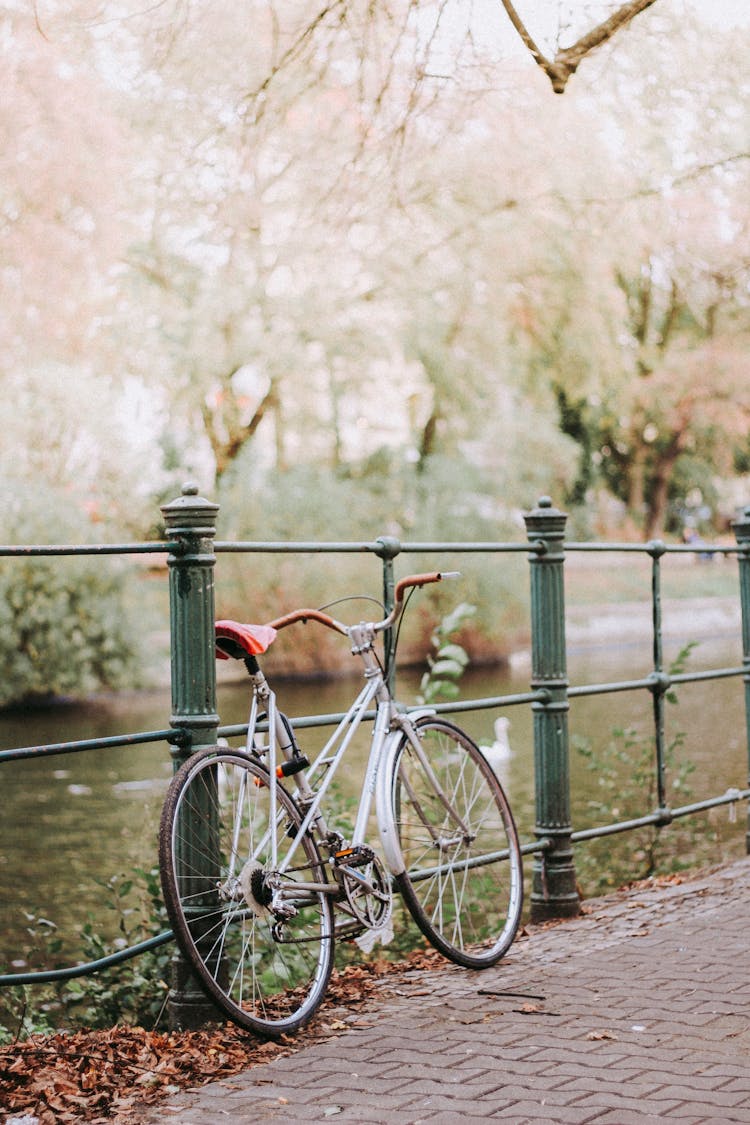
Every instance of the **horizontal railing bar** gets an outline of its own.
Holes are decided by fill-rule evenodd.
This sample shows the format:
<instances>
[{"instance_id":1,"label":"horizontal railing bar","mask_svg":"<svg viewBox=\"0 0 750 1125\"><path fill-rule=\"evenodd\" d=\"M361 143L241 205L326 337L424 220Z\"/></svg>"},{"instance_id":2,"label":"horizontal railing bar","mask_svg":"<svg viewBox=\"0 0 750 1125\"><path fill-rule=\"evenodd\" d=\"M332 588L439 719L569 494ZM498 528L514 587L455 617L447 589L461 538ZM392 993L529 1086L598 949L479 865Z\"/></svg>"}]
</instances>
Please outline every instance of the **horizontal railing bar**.
<instances>
[{"instance_id":1,"label":"horizontal railing bar","mask_svg":"<svg viewBox=\"0 0 750 1125\"><path fill-rule=\"evenodd\" d=\"M728 678L746 674L750 674L750 666L738 666L726 668L674 674L669 677L672 684L707 681L713 679Z\"/></svg>"},{"instance_id":2,"label":"horizontal railing bar","mask_svg":"<svg viewBox=\"0 0 750 1125\"><path fill-rule=\"evenodd\" d=\"M690 545L658 543L613 543L581 542L565 541L563 550L584 553L638 553L646 555L659 554L691 554L696 555L719 554L745 554L748 548L738 545L716 545L709 543L698 545Z\"/></svg>"},{"instance_id":3,"label":"horizontal railing bar","mask_svg":"<svg viewBox=\"0 0 750 1125\"><path fill-rule=\"evenodd\" d=\"M384 546L382 541L306 542L274 541L263 542L249 541L215 541L214 546L215 553L368 553L379 554L383 552ZM399 543L397 553L467 553L486 552L509 553L527 553L534 551L534 545L505 542L451 542Z\"/></svg>"},{"instance_id":4,"label":"horizontal railing bar","mask_svg":"<svg viewBox=\"0 0 750 1125\"><path fill-rule=\"evenodd\" d=\"M445 552L458 553L492 552L503 553L534 553L537 549L533 543L480 542L412 543L402 544L402 552L421 553Z\"/></svg>"},{"instance_id":5,"label":"horizontal railing bar","mask_svg":"<svg viewBox=\"0 0 750 1125\"><path fill-rule=\"evenodd\" d=\"M383 550L383 543L373 542L288 542L282 541L256 542L216 541L213 546L215 553L376 553Z\"/></svg>"},{"instance_id":6,"label":"horizontal railing bar","mask_svg":"<svg viewBox=\"0 0 750 1125\"><path fill-rule=\"evenodd\" d=\"M663 813L656 812L638 818L593 828L575 831L571 833L571 840L575 842L607 836L632 830L639 827L643 827L662 822L665 818Z\"/></svg>"},{"instance_id":7,"label":"horizontal railing bar","mask_svg":"<svg viewBox=\"0 0 750 1125\"><path fill-rule=\"evenodd\" d=\"M0 986L9 986L29 984L40 984L73 979L79 976L86 976L118 964L156 948L172 940L174 936L173 931L169 930L128 948L94 961L59 969L0 975Z\"/></svg>"},{"instance_id":8,"label":"horizontal railing bar","mask_svg":"<svg viewBox=\"0 0 750 1125\"><path fill-rule=\"evenodd\" d=\"M0 545L0 557L120 554L163 554L178 553L184 549L184 543L177 541L120 544L76 544ZM221 553L383 553L382 541L303 541L215 541L214 550ZM532 553L539 549L534 543L519 543L499 541L409 542L397 545L399 553ZM637 553L648 555L655 553L651 544L566 542L563 547L567 551L586 553ZM746 547L706 544L697 547L677 544L658 544L658 554L683 554L704 555L708 554L743 555L748 552Z\"/></svg>"},{"instance_id":9,"label":"horizontal railing bar","mask_svg":"<svg viewBox=\"0 0 750 1125\"><path fill-rule=\"evenodd\" d=\"M154 731L43 745L8 749L0 751L0 763L13 760L47 757L84 751L114 748L163 741L180 744L185 741L187 735L176 727L163 730Z\"/></svg>"},{"instance_id":10,"label":"horizontal railing bar","mask_svg":"<svg viewBox=\"0 0 750 1125\"><path fill-rule=\"evenodd\" d=\"M0 975L0 987L49 983L73 979L80 976L86 976L116 965L166 944L174 938L173 931L169 930L152 938L94 961L59 969ZM543 851L550 847L551 840L543 839L522 845L520 849L523 855Z\"/></svg>"},{"instance_id":11,"label":"horizontal railing bar","mask_svg":"<svg viewBox=\"0 0 750 1125\"><path fill-rule=\"evenodd\" d=\"M571 839L575 842L593 839L628 831L636 828L657 824L668 825L672 820L723 805L736 803L737 801L750 799L750 789L731 789L719 796L707 799L674 809L662 809L641 817L593 828L575 831L571 835Z\"/></svg>"},{"instance_id":12,"label":"horizontal railing bar","mask_svg":"<svg viewBox=\"0 0 750 1125\"><path fill-rule=\"evenodd\" d=\"M652 686L651 678L642 678L636 680L584 685L569 687L567 692L568 698L577 698L602 694L622 692L628 690L647 689Z\"/></svg>"},{"instance_id":13,"label":"horizontal railing bar","mask_svg":"<svg viewBox=\"0 0 750 1125\"><path fill-rule=\"evenodd\" d=\"M311 729L319 727L338 725L345 717L346 713L341 712L312 716L294 717L292 721L294 729ZM221 738L228 738L244 736L248 730L248 723L218 726L217 736ZM362 719L372 721L375 717L375 710L364 712ZM262 732L268 730L268 723L264 721L257 724L257 729Z\"/></svg>"},{"instance_id":14,"label":"horizontal railing bar","mask_svg":"<svg viewBox=\"0 0 750 1125\"><path fill-rule=\"evenodd\" d=\"M655 680L651 676L632 680L573 686L568 689L568 698L576 698L641 689L653 689ZM740 666L733 667L682 673L667 676L669 683L667 690L673 685L695 682L701 682L750 674L750 667Z\"/></svg>"},{"instance_id":15,"label":"horizontal railing bar","mask_svg":"<svg viewBox=\"0 0 750 1125\"><path fill-rule=\"evenodd\" d=\"M71 556L90 555L157 554L168 554L183 550L183 543L161 541L154 543L84 545L54 545L0 546L0 557L25 556L54 556L67 555Z\"/></svg>"},{"instance_id":16,"label":"horizontal railing bar","mask_svg":"<svg viewBox=\"0 0 750 1125\"><path fill-rule=\"evenodd\" d=\"M710 798L672 810L672 816L676 818L712 808L728 804L733 804L739 800L750 800L750 789L729 790L724 794L714 798Z\"/></svg>"},{"instance_id":17,"label":"horizontal railing bar","mask_svg":"<svg viewBox=\"0 0 750 1125\"><path fill-rule=\"evenodd\" d=\"M86 740L0 750L0 764L5 761L34 758L162 741L179 744L185 740L179 728L161 730ZM498 696L431 704L429 708L439 714L453 714L507 707L546 701L546 692L542 690ZM568 698L582 698L596 695L651 688L654 684L650 678L569 687ZM738 667L670 676L671 684L697 682L750 674L750 668ZM293 720L296 728L307 729L335 725L343 719L344 712L297 717ZM219 727L218 736L227 738L240 736L247 732L247 724L233 724ZM410 711L422 710L424 705L416 705L406 709ZM370 711L363 717L370 720L374 719L374 711Z\"/></svg>"},{"instance_id":18,"label":"horizontal railing bar","mask_svg":"<svg viewBox=\"0 0 750 1125\"><path fill-rule=\"evenodd\" d=\"M406 708L407 713L428 710L440 714L446 714L504 707L536 702L544 702L548 694L542 690L504 696L488 697L465 701L424 705L414 705ZM344 712L319 715L296 717L292 720L295 730L337 725L345 716ZM219 737L229 738L242 736L247 733L248 723L220 726L217 733ZM375 711L371 710L363 713L363 720L372 721L375 717ZM260 731L267 730L267 722L257 724Z\"/></svg>"},{"instance_id":19,"label":"horizontal railing bar","mask_svg":"<svg viewBox=\"0 0 750 1125\"><path fill-rule=\"evenodd\" d=\"M548 692L543 689L539 690L494 697L486 697L473 700L428 704L429 709L433 709L438 713L452 713L467 712L475 710L491 709L528 703L548 701ZM422 709L422 707L414 707L406 710L413 710Z\"/></svg>"}]
</instances>

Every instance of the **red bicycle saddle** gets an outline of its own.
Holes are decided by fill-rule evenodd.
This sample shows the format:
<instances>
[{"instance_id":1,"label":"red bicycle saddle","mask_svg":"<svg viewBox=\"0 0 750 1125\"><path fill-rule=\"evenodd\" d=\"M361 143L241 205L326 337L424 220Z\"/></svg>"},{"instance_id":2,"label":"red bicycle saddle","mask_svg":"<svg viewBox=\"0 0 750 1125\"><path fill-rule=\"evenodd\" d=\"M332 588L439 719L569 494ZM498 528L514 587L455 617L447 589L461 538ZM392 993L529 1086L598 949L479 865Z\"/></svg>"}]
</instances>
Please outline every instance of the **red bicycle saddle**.
<instances>
[{"instance_id":1,"label":"red bicycle saddle","mask_svg":"<svg viewBox=\"0 0 750 1125\"><path fill-rule=\"evenodd\" d=\"M215 623L216 647L216 654L219 659L243 659L248 655L252 656L264 653L270 646L278 633L273 627L266 625L247 625L229 620L220 620Z\"/></svg>"}]
</instances>

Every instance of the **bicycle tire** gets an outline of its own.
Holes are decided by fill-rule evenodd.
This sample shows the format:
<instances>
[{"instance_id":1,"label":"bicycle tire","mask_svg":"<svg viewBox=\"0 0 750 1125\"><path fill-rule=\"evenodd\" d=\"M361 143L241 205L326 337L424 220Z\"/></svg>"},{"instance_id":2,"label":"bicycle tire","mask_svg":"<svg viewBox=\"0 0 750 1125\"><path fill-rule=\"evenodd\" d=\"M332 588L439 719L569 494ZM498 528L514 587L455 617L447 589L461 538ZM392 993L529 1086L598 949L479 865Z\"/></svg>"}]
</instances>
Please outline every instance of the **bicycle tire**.
<instances>
[{"instance_id":1,"label":"bicycle tire","mask_svg":"<svg viewBox=\"0 0 750 1125\"><path fill-rule=\"evenodd\" d=\"M305 833L287 872L274 883L282 887L290 917L283 919L272 910L273 885L270 881L271 799L268 770L248 754L213 746L194 755L174 774L163 805L159 838L159 862L165 905L179 945L203 989L226 1017L247 1030L272 1038L297 1030L310 1019L326 992L334 957L334 919L330 895L321 891L304 891L301 883L326 883L325 869L314 841ZM303 818L299 807L287 791L276 785L276 835L279 864L289 851Z\"/></svg>"},{"instance_id":2,"label":"bicycle tire","mask_svg":"<svg viewBox=\"0 0 750 1125\"><path fill-rule=\"evenodd\" d=\"M425 717L415 722L419 743L429 762L432 778L407 735L403 735L392 760L392 773L388 783L402 869L394 879L417 926L430 943L450 960L466 968L479 969L493 965L508 951L519 925L523 899L522 859L517 831L506 795L479 748L467 734L451 723L435 717ZM468 831L460 827L437 792L436 781Z\"/></svg>"}]
</instances>

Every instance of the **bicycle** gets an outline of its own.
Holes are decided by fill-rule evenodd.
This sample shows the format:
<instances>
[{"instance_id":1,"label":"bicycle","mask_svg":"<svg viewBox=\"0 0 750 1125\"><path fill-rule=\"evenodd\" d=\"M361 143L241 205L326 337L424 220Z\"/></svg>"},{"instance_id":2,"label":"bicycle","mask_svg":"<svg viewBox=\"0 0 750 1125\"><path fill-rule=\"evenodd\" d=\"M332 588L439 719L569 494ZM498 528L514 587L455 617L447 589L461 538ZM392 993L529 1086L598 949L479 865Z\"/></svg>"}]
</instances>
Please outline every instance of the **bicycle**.
<instances>
[{"instance_id":1,"label":"bicycle","mask_svg":"<svg viewBox=\"0 0 750 1125\"><path fill-rule=\"evenodd\" d=\"M449 576L438 572L406 576L396 584L393 610L381 621L346 625L319 609L299 609L263 626L216 622L217 658L244 660L252 681L252 696L245 749L215 746L195 752L174 775L165 798L160 826L159 855L164 899L176 938L203 989L225 1015L244 1028L272 1038L297 1030L310 1019L326 992L337 939L389 940L394 891L398 890L420 931L438 951L457 964L474 970L494 965L509 949L518 927L522 905L522 861L517 832L506 794L478 746L466 733L428 708L407 711L394 702L375 645L376 636L394 625L404 608L404 593ZM292 723L281 711L257 660L284 627L310 620L349 637L352 653L364 661L364 686L312 764L298 746ZM345 837L322 807L355 733L375 704L370 750L351 837ZM382 855L366 840L374 800Z\"/></svg>"}]
</instances>

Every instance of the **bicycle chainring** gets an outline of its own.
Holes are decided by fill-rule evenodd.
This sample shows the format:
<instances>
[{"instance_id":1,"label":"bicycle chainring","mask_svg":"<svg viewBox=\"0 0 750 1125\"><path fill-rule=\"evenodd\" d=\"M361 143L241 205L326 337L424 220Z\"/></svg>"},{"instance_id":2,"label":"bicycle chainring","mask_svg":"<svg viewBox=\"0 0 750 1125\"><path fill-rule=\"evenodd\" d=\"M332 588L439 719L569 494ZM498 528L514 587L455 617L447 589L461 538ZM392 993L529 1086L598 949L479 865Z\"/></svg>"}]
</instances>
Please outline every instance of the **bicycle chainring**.
<instances>
[{"instance_id":1,"label":"bicycle chainring","mask_svg":"<svg viewBox=\"0 0 750 1125\"><path fill-rule=\"evenodd\" d=\"M353 916L364 926L369 929L377 929L385 925L390 917L392 906L392 897L391 882L383 863L375 853L371 852L364 863L360 857L356 866L339 865L337 875L340 879L346 903Z\"/></svg>"}]
</instances>

